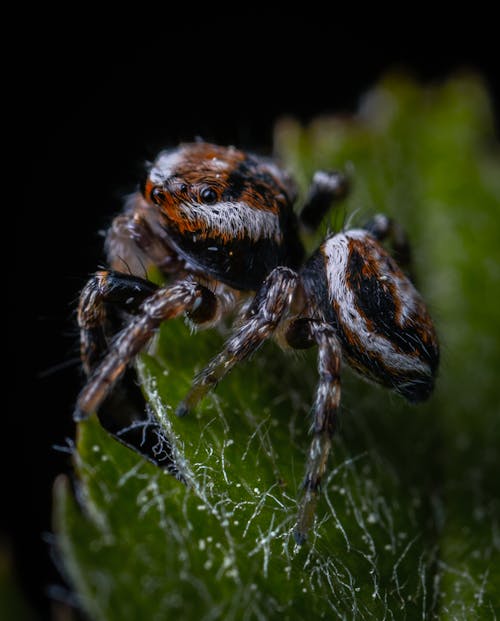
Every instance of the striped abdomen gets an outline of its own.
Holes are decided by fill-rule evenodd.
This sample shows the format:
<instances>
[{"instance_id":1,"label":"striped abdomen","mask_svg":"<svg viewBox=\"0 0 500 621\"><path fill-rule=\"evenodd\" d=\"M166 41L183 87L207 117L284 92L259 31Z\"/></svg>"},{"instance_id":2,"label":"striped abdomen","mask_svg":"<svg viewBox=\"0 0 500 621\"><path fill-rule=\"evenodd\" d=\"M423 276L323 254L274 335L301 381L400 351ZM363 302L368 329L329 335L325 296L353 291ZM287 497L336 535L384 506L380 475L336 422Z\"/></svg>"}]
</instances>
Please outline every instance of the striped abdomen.
<instances>
[{"instance_id":1,"label":"striped abdomen","mask_svg":"<svg viewBox=\"0 0 500 621\"><path fill-rule=\"evenodd\" d=\"M392 258L370 234L359 229L332 236L325 241L307 263L302 272L304 287L325 320L334 326L339 338L345 360L362 375L394 390L412 402L423 401L431 394L439 361L439 350L436 333L426 307L420 295Z\"/></svg>"}]
</instances>

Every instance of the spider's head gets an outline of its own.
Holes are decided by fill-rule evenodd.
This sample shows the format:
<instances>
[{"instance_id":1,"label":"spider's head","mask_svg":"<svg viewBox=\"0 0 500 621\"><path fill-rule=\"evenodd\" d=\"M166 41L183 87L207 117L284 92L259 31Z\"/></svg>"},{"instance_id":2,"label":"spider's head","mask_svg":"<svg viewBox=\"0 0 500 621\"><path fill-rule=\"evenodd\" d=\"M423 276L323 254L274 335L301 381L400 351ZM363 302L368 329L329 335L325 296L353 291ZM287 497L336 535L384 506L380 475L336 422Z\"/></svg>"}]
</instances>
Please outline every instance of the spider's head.
<instances>
[{"instance_id":1,"label":"spider's head","mask_svg":"<svg viewBox=\"0 0 500 621\"><path fill-rule=\"evenodd\" d=\"M182 144L175 149L162 152L150 168L143 190L145 199L154 210L161 225L178 251L196 265L206 269L218 278L244 289L243 274L235 280L235 270L251 271L247 279L253 284L261 281L270 269L283 260L289 223L293 219L292 206L295 196L294 186L289 177L270 160L245 153L233 147L224 147L202 142Z\"/></svg>"},{"instance_id":2,"label":"spider's head","mask_svg":"<svg viewBox=\"0 0 500 621\"><path fill-rule=\"evenodd\" d=\"M280 220L281 211L287 208L295 198L290 180L272 161L247 154L233 147L223 147L206 143L199 142L184 144L175 149L162 152L151 167L144 188L144 193L147 201L157 206L170 232L191 233L203 238L218 238L224 242L247 238L254 241L267 238L279 241L281 237Z\"/></svg>"}]
</instances>

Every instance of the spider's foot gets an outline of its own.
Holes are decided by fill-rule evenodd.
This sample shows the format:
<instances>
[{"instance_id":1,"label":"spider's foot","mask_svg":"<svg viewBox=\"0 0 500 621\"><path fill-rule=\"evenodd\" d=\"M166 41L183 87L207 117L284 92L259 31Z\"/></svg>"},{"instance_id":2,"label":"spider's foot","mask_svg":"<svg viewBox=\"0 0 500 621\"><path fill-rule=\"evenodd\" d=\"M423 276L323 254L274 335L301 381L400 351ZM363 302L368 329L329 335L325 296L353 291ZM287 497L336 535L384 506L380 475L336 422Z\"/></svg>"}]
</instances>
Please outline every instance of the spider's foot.
<instances>
[{"instance_id":1,"label":"spider's foot","mask_svg":"<svg viewBox=\"0 0 500 621\"><path fill-rule=\"evenodd\" d=\"M296 527L293 531L293 536L296 544L300 546L302 546L305 542L307 538L306 534L300 531L298 527Z\"/></svg>"},{"instance_id":2,"label":"spider's foot","mask_svg":"<svg viewBox=\"0 0 500 621\"><path fill-rule=\"evenodd\" d=\"M204 377L195 379L188 393L178 406L176 410L176 416L181 417L185 416L196 407L209 391L209 390L215 386L217 382L213 380L211 375L206 378Z\"/></svg>"},{"instance_id":3,"label":"spider's foot","mask_svg":"<svg viewBox=\"0 0 500 621\"><path fill-rule=\"evenodd\" d=\"M295 541L298 545L302 545L306 541L308 532L309 532L313 524L318 500L318 493L317 489L306 489L302 498L299 504L299 507L296 526L293 533Z\"/></svg>"},{"instance_id":4,"label":"spider's foot","mask_svg":"<svg viewBox=\"0 0 500 621\"><path fill-rule=\"evenodd\" d=\"M73 414L73 421L76 422L80 422L86 420L90 417L90 413L77 406L74 411Z\"/></svg>"},{"instance_id":5,"label":"spider's foot","mask_svg":"<svg viewBox=\"0 0 500 621\"><path fill-rule=\"evenodd\" d=\"M176 412L176 416L180 417L184 417L185 416L189 413L191 408L189 408L187 404L185 402L181 402L176 409L175 414Z\"/></svg>"}]
</instances>

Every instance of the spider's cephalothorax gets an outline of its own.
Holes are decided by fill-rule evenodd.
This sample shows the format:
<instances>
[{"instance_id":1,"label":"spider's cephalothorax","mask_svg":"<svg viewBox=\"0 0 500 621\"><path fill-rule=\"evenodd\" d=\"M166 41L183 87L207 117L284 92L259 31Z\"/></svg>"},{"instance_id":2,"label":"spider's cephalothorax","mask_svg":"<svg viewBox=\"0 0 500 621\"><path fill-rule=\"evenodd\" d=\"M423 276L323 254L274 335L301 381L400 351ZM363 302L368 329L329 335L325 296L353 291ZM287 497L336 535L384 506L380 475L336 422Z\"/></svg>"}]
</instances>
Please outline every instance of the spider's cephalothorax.
<instances>
[{"instance_id":1,"label":"spider's cephalothorax","mask_svg":"<svg viewBox=\"0 0 500 621\"><path fill-rule=\"evenodd\" d=\"M271 161L246 154L233 148L224 148L204 143L195 143L162 153L150 170L144 186L144 195L147 201L156 206L155 218L166 233L172 248L195 268L239 290L256 290L275 265L289 265L297 269L302 258L302 247L298 238L296 222L292 209L295 193L291 180Z\"/></svg>"},{"instance_id":2,"label":"spider's cephalothorax","mask_svg":"<svg viewBox=\"0 0 500 621\"><path fill-rule=\"evenodd\" d=\"M81 293L79 309L82 361L89 378L78 400L76 418L87 417L112 396L113 389L135 356L145 347L163 321L184 314L199 327L210 327L232 312L238 325L222 350L194 380L191 389L176 412L184 415L239 362L247 358L267 337L276 336L281 344L297 349L317 345L319 378L313 409L313 434L295 534L297 541L303 541L312 522L321 480L325 470L340 403L340 370L342 360L368 379L392 389L413 403L427 399L432 392L439 359L437 337L424 302L411 281L380 243L387 239L403 268L409 268L409 248L403 231L393 222L380 214L361 228L330 235L305 263L299 228L315 229L335 198L343 198L348 184L340 173L317 172L298 218L293 210L296 194L293 181L274 161L238 150L197 141L161 153L149 169L141 192L128 199L123 213L114 220L105 240L111 270L97 272ZM147 266L156 266L165 276L167 284L160 288L139 276ZM123 324L111 340L117 320Z\"/></svg>"}]
</instances>

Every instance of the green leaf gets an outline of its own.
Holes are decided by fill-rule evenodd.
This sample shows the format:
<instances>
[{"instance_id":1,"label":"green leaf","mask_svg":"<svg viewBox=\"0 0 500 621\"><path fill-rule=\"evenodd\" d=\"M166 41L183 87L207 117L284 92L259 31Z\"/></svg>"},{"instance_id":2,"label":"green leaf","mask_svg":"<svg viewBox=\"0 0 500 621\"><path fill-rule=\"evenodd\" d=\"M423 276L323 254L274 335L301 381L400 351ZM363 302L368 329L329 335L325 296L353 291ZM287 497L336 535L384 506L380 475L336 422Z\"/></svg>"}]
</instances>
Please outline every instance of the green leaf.
<instances>
[{"instance_id":1,"label":"green leaf","mask_svg":"<svg viewBox=\"0 0 500 621\"><path fill-rule=\"evenodd\" d=\"M438 87L422 88L402 76L390 76L365 96L356 118L319 118L305 128L290 118L276 127L275 152L296 175L303 193L317 168L344 168L353 179L353 191L343 207L332 213L320 234L305 241L311 251L328 230L361 223L378 211L396 218L410 233L419 285L434 315L442 343L442 364L435 394L426 405L415 407L343 370L342 429L335 441L314 527L305 546L296 546L292 534L309 440L310 410L316 378L315 352L287 355L269 341L252 360L235 369L193 414L179 420L173 413L195 374L220 350L227 330L191 334L180 319L164 325L154 346L137 364L142 386L155 414L164 426L186 485L113 440L94 419L80 424L74 458L76 497L63 477L55 485L55 521L60 555L84 610L93 619L242 619L342 618L347 619L492 619L500 607L500 556L498 473L500 469L498 420L500 351L500 331L495 293L500 285L500 262L497 225L500 206L499 158L487 94L481 82L473 76L457 77Z\"/></svg>"}]
</instances>

